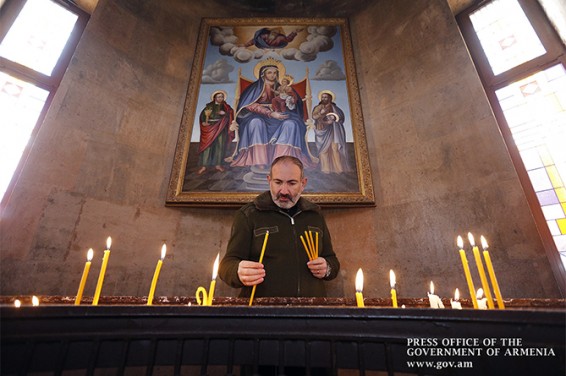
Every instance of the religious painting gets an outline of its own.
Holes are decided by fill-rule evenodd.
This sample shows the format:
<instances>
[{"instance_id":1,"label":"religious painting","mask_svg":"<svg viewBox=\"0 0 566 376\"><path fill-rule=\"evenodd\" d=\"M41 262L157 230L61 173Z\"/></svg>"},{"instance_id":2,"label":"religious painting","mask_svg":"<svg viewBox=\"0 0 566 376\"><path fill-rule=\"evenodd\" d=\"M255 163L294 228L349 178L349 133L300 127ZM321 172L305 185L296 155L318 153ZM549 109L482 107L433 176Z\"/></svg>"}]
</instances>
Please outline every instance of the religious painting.
<instances>
[{"instance_id":1,"label":"religious painting","mask_svg":"<svg viewBox=\"0 0 566 376\"><path fill-rule=\"evenodd\" d=\"M260 193L269 189L267 178L271 162L280 155L292 155L302 160L308 180L303 196L320 205L330 207L375 205L371 173L349 29L347 19L255 19L203 19L197 44L174 159L166 203L171 206L239 206L252 200Z\"/></svg>"}]
</instances>

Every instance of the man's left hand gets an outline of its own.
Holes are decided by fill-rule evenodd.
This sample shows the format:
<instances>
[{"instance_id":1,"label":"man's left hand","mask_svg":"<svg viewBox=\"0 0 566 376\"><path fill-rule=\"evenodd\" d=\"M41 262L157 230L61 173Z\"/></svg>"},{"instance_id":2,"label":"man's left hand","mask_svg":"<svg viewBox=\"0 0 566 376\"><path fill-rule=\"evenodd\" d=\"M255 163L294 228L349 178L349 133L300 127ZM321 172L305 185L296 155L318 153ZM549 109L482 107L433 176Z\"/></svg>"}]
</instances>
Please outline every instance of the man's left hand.
<instances>
[{"instance_id":1,"label":"man's left hand","mask_svg":"<svg viewBox=\"0 0 566 376\"><path fill-rule=\"evenodd\" d=\"M325 277L328 269L328 265L326 260L321 257L320 257L308 262L307 265L314 277L321 279Z\"/></svg>"}]
</instances>

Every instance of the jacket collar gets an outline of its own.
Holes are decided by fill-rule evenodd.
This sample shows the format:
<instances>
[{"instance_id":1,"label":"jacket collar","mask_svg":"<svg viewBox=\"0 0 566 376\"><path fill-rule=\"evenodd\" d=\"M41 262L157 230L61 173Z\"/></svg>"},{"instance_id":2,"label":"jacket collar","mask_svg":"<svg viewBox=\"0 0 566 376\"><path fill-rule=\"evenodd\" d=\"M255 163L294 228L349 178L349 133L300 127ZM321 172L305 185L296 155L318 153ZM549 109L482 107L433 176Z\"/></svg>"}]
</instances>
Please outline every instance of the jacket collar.
<instances>
[{"instance_id":1,"label":"jacket collar","mask_svg":"<svg viewBox=\"0 0 566 376\"><path fill-rule=\"evenodd\" d=\"M267 210L278 211L282 210L272 200L270 191L266 191L255 198L253 202L255 207L259 210L263 211ZM319 212L321 208L317 205L302 197L301 197L297 204L299 212L308 211L314 211Z\"/></svg>"}]
</instances>

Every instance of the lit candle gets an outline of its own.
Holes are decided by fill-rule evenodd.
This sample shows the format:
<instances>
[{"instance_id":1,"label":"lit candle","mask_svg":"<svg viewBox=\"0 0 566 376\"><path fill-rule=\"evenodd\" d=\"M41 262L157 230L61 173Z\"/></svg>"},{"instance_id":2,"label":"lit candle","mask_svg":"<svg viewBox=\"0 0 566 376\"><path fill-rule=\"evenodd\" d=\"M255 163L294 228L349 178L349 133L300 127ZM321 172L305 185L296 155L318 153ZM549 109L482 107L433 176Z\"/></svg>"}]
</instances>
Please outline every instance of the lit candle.
<instances>
[{"instance_id":1,"label":"lit candle","mask_svg":"<svg viewBox=\"0 0 566 376\"><path fill-rule=\"evenodd\" d=\"M476 298L477 298L478 306L479 309L488 309L488 307L486 303L487 300L486 297L482 297L484 296L484 290L481 288L480 287L477 291Z\"/></svg>"},{"instance_id":2,"label":"lit candle","mask_svg":"<svg viewBox=\"0 0 566 376\"><path fill-rule=\"evenodd\" d=\"M451 299L451 308L454 309L462 309L461 303L459 301L459 291L457 287L454 294L454 300Z\"/></svg>"},{"instance_id":3,"label":"lit candle","mask_svg":"<svg viewBox=\"0 0 566 376\"><path fill-rule=\"evenodd\" d=\"M209 290L208 299L208 305L211 306L212 304L215 289L216 281L219 265L219 254L218 254L213 266L213 269L212 278Z\"/></svg>"},{"instance_id":4,"label":"lit candle","mask_svg":"<svg viewBox=\"0 0 566 376\"><path fill-rule=\"evenodd\" d=\"M487 304L490 309L494 309L494 305L491 294L489 286L481 258L478 247L475 244L474 238L472 234L468 232L468 238L471 245L473 249L473 253L480 277L480 278L485 295L487 299Z\"/></svg>"},{"instance_id":5,"label":"lit candle","mask_svg":"<svg viewBox=\"0 0 566 376\"><path fill-rule=\"evenodd\" d=\"M35 306L39 306L40 302L37 296L33 295L35 296L32 296L32 305Z\"/></svg>"},{"instance_id":6,"label":"lit candle","mask_svg":"<svg viewBox=\"0 0 566 376\"><path fill-rule=\"evenodd\" d=\"M77 294L75 302L75 305L80 305L80 304L83 294L84 289L90 268L91 264L91 261L93 257L93 250L94 249L90 248L87 253L87 261L85 265Z\"/></svg>"},{"instance_id":7,"label":"lit candle","mask_svg":"<svg viewBox=\"0 0 566 376\"><path fill-rule=\"evenodd\" d=\"M160 272L163 262L164 259L166 255L166 244L162 244L161 254L161 258L158 260L154 274L150 288L149 295L148 293L147 305L152 305L153 300L156 286Z\"/></svg>"},{"instance_id":8,"label":"lit candle","mask_svg":"<svg viewBox=\"0 0 566 376\"><path fill-rule=\"evenodd\" d=\"M17 308L20 308L21 306L21 301L18 299L17 298L14 302L14 306Z\"/></svg>"},{"instance_id":9,"label":"lit candle","mask_svg":"<svg viewBox=\"0 0 566 376\"><path fill-rule=\"evenodd\" d=\"M499 310L500 309L505 309L505 307L500 289L498 283L493 267L489 252L488 251L488 244L483 234L480 239L482 244L483 251L483 255L486 262L486 266L488 270L488 273L490 277L491 283L494 289Z\"/></svg>"},{"instance_id":10,"label":"lit candle","mask_svg":"<svg viewBox=\"0 0 566 376\"><path fill-rule=\"evenodd\" d=\"M98 303L102 288L105 275L105 273L110 255L111 237L107 237L107 247L104 253L102 263L98 280L95 292L93 299L92 305L98 305Z\"/></svg>"},{"instance_id":11,"label":"lit candle","mask_svg":"<svg viewBox=\"0 0 566 376\"><path fill-rule=\"evenodd\" d=\"M360 267L356 274L355 285L356 292L355 294L356 298L357 306L361 308L365 307L362 293L363 289L363 273L361 268Z\"/></svg>"},{"instance_id":12,"label":"lit candle","mask_svg":"<svg viewBox=\"0 0 566 376\"><path fill-rule=\"evenodd\" d=\"M430 308L436 308L434 309L441 308L445 308L441 300L438 296L434 294L434 285L432 281L430 283L430 293L428 293Z\"/></svg>"},{"instance_id":13,"label":"lit candle","mask_svg":"<svg viewBox=\"0 0 566 376\"><path fill-rule=\"evenodd\" d=\"M476 297L476 293L474 285L472 279L467 259L465 252L463 248L463 240L461 236L457 236L457 244L460 250L459 251L461 257L461 261L463 266L465 275L469 290L473 306L476 310L478 307Z\"/></svg>"},{"instance_id":14,"label":"lit candle","mask_svg":"<svg viewBox=\"0 0 566 376\"><path fill-rule=\"evenodd\" d=\"M269 235L269 231L266 231L265 238L264 236L264 241L262 247L261 253L260 254L259 263L262 263ZM257 285L254 285L252 289L252 290L249 301L249 306L252 306L253 301Z\"/></svg>"},{"instance_id":15,"label":"lit candle","mask_svg":"<svg viewBox=\"0 0 566 376\"><path fill-rule=\"evenodd\" d=\"M397 301L397 296L395 287L396 285L396 279L393 270L390 270L390 281L391 293L392 305L394 308L398 308Z\"/></svg>"}]
</instances>

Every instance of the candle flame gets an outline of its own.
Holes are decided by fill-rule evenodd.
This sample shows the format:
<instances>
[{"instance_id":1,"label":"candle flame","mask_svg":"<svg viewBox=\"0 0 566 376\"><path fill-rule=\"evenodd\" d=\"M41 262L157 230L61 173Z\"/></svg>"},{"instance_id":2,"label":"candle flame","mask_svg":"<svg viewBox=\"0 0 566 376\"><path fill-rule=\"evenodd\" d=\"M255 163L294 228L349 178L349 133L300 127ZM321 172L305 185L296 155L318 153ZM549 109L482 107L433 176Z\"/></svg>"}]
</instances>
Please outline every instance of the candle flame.
<instances>
[{"instance_id":1,"label":"candle flame","mask_svg":"<svg viewBox=\"0 0 566 376\"><path fill-rule=\"evenodd\" d=\"M390 269L390 285L392 289L395 288L396 283L396 279L395 274L392 269L391 271Z\"/></svg>"},{"instance_id":2,"label":"candle flame","mask_svg":"<svg viewBox=\"0 0 566 376\"><path fill-rule=\"evenodd\" d=\"M485 251L488 247L488 244L484 236L482 235L481 235L480 239L481 241L482 247Z\"/></svg>"},{"instance_id":3,"label":"candle flame","mask_svg":"<svg viewBox=\"0 0 566 376\"><path fill-rule=\"evenodd\" d=\"M93 258L93 250L94 249L90 248L87 253L87 261L90 262Z\"/></svg>"},{"instance_id":4,"label":"candle flame","mask_svg":"<svg viewBox=\"0 0 566 376\"><path fill-rule=\"evenodd\" d=\"M458 301L460 297L459 289L457 288L456 287L454 297L454 301Z\"/></svg>"},{"instance_id":5,"label":"candle flame","mask_svg":"<svg viewBox=\"0 0 566 376\"><path fill-rule=\"evenodd\" d=\"M161 260L165 260L164 259L166 255L167 248L165 242L162 246L161 253Z\"/></svg>"},{"instance_id":6,"label":"candle flame","mask_svg":"<svg viewBox=\"0 0 566 376\"><path fill-rule=\"evenodd\" d=\"M38 297L34 295L32 298L32 305L35 306L39 306L39 301Z\"/></svg>"},{"instance_id":7,"label":"candle flame","mask_svg":"<svg viewBox=\"0 0 566 376\"><path fill-rule=\"evenodd\" d=\"M474 237L471 233L470 231L468 234L468 239L472 247L476 246L475 245L475 242Z\"/></svg>"},{"instance_id":8,"label":"candle flame","mask_svg":"<svg viewBox=\"0 0 566 376\"><path fill-rule=\"evenodd\" d=\"M21 301L17 299L14 301L14 305L16 308L20 308L21 306Z\"/></svg>"},{"instance_id":9,"label":"candle flame","mask_svg":"<svg viewBox=\"0 0 566 376\"><path fill-rule=\"evenodd\" d=\"M432 280L430 283L430 294L433 295L434 293L434 284Z\"/></svg>"},{"instance_id":10,"label":"candle flame","mask_svg":"<svg viewBox=\"0 0 566 376\"><path fill-rule=\"evenodd\" d=\"M463 249L463 240L461 236L458 236L457 239L457 244L460 249Z\"/></svg>"},{"instance_id":11,"label":"candle flame","mask_svg":"<svg viewBox=\"0 0 566 376\"><path fill-rule=\"evenodd\" d=\"M476 297L478 299L482 299L482 298L484 294L484 292L482 288L480 288L477 290Z\"/></svg>"},{"instance_id":12,"label":"candle flame","mask_svg":"<svg viewBox=\"0 0 566 376\"><path fill-rule=\"evenodd\" d=\"M214 263L213 268L212 278L214 281L217 277L219 265L219 253L218 253Z\"/></svg>"},{"instance_id":13,"label":"candle flame","mask_svg":"<svg viewBox=\"0 0 566 376\"><path fill-rule=\"evenodd\" d=\"M362 292L363 290L363 273L361 268L359 268L356 275L355 284L355 288L357 292Z\"/></svg>"},{"instance_id":14,"label":"candle flame","mask_svg":"<svg viewBox=\"0 0 566 376\"><path fill-rule=\"evenodd\" d=\"M110 250L112 242L112 240L110 236L107 238L106 245L107 245L106 249L109 250Z\"/></svg>"}]
</instances>

